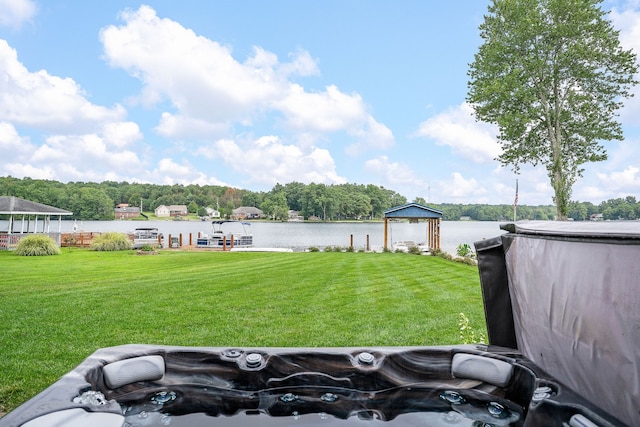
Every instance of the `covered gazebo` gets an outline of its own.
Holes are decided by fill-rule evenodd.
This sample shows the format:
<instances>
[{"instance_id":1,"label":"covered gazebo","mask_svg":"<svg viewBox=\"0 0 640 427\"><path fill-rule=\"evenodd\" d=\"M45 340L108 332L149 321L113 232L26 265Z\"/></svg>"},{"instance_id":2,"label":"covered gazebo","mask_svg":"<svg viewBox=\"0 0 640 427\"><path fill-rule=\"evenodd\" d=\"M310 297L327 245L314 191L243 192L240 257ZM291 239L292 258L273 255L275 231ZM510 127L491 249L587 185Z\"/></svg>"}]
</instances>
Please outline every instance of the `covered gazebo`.
<instances>
[{"instance_id":1,"label":"covered gazebo","mask_svg":"<svg viewBox=\"0 0 640 427\"><path fill-rule=\"evenodd\" d=\"M0 196L0 215L8 215L8 225L6 230L0 230L0 247L4 246L5 249L13 246L19 239L16 235L31 233L56 234L58 244L60 244L59 239L61 232L61 220L62 216L74 215L73 213L62 209L31 201L12 196ZM57 217L58 221L58 231L51 232L51 217Z\"/></svg>"},{"instance_id":2,"label":"covered gazebo","mask_svg":"<svg viewBox=\"0 0 640 427\"><path fill-rule=\"evenodd\" d=\"M389 219L399 220L400 219L407 219L411 222L418 222L425 219L427 225L427 237L429 250L440 250L440 224L442 216L442 212L432 208L416 203L409 203L404 205L392 208L384 212L384 248L388 249L388 223Z\"/></svg>"}]
</instances>

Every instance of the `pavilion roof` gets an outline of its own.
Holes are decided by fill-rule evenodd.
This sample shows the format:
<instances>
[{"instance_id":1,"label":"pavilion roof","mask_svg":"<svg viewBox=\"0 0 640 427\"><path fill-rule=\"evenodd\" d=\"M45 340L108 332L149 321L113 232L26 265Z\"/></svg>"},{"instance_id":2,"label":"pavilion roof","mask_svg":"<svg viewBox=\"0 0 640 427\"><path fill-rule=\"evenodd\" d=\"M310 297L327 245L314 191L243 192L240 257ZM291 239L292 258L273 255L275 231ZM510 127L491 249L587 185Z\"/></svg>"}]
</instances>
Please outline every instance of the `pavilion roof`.
<instances>
[{"instance_id":1,"label":"pavilion roof","mask_svg":"<svg viewBox=\"0 0 640 427\"><path fill-rule=\"evenodd\" d=\"M441 211L416 203L408 203L404 205L392 208L384 212L384 216L387 218L416 218L420 219L437 218L441 218L443 214Z\"/></svg>"},{"instance_id":2,"label":"pavilion roof","mask_svg":"<svg viewBox=\"0 0 640 427\"><path fill-rule=\"evenodd\" d=\"M30 201L13 196L0 196L0 214L7 214L14 215L18 214L29 215L73 215L73 213L62 209L31 201Z\"/></svg>"}]
</instances>

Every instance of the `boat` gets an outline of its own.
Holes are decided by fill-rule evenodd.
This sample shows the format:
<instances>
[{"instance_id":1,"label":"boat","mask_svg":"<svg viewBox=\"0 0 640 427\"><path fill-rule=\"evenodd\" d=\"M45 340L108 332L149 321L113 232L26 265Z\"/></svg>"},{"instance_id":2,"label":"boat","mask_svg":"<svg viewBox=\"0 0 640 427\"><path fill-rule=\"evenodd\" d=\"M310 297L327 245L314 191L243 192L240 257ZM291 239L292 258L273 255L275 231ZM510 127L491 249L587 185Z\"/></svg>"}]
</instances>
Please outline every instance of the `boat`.
<instances>
[{"instance_id":1,"label":"boat","mask_svg":"<svg viewBox=\"0 0 640 427\"><path fill-rule=\"evenodd\" d=\"M197 238L196 247L201 248L212 248L226 250L230 250L234 248L249 248L253 246L253 235L246 232L246 227L251 223L231 220L217 220L212 222L213 229L211 234L201 234L201 236ZM230 232L226 233L222 230L222 226L229 223L235 223L242 226L242 232Z\"/></svg>"},{"instance_id":2,"label":"boat","mask_svg":"<svg viewBox=\"0 0 640 427\"><path fill-rule=\"evenodd\" d=\"M411 251L411 248L418 248L419 252L424 253L429 253L429 248L428 244L424 243L417 243L414 241L399 241L392 244L392 252L401 251L407 253Z\"/></svg>"},{"instance_id":3,"label":"boat","mask_svg":"<svg viewBox=\"0 0 640 427\"><path fill-rule=\"evenodd\" d=\"M133 233L134 237L134 241L133 245L134 249L140 248L146 245L153 247L162 247L162 241L163 235L159 232L157 228L136 228Z\"/></svg>"}]
</instances>

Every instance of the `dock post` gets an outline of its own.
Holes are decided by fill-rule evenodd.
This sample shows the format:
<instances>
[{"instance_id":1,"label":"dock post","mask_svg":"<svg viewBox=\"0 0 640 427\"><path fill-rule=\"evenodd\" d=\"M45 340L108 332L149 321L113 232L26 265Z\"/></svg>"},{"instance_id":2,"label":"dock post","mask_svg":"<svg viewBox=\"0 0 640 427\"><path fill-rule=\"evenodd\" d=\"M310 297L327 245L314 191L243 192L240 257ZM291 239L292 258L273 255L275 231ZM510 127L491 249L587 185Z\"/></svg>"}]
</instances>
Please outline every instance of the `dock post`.
<instances>
[{"instance_id":1,"label":"dock post","mask_svg":"<svg viewBox=\"0 0 640 427\"><path fill-rule=\"evenodd\" d=\"M182 247L183 245L183 238L182 233L180 233L179 238L179 247Z\"/></svg>"},{"instance_id":2,"label":"dock post","mask_svg":"<svg viewBox=\"0 0 640 427\"><path fill-rule=\"evenodd\" d=\"M350 248L353 249L354 245L353 247L354 238L352 233L350 236Z\"/></svg>"},{"instance_id":3,"label":"dock post","mask_svg":"<svg viewBox=\"0 0 640 427\"><path fill-rule=\"evenodd\" d=\"M370 237L368 233L366 236L366 251L369 252L370 250Z\"/></svg>"}]
</instances>

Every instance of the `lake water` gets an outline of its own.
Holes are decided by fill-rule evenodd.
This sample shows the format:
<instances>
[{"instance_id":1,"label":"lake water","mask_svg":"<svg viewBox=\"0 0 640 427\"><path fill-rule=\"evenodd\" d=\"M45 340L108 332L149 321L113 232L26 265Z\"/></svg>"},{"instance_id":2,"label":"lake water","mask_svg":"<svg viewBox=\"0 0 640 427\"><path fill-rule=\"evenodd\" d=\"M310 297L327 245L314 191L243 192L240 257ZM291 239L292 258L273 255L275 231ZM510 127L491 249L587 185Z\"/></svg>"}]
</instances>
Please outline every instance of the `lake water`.
<instances>
[{"instance_id":1,"label":"lake water","mask_svg":"<svg viewBox=\"0 0 640 427\"><path fill-rule=\"evenodd\" d=\"M384 243L384 224L380 222L315 223L307 222L253 222L245 227L247 232L254 235L254 247L267 247L290 248L296 251L307 249L314 246L322 249L327 246L348 247L353 234L353 243L356 250L365 248L368 234L371 249L380 251ZM195 221L137 221L115 220L113 221L62 221L62 232L72 232L75 226L77 231L98 232L116 231L121 232L132 232L135 228L154 227L166 236L177 236L182 233L184 239L188 239L190 232L195 242L198 233L211 233L212 227L211 222ZM451 254L455 254L458 245L464 243L471 245L476 241L497 236L505 232L499 229L501 222L469 221L441 221L441 249ZM418 243L427 242L427 224L423 222L415 224L404 222L389 222L388 246L397 241L414 241ZM242 232L242 226L238 223L228 223L222 228L226 232ZM58 220L52 220L50 231L58 232ZM0 230L7 230L7 221L0 221ZM20 230L20 223L15 223L14 230Z\"/></svg>"}]
</instances>

